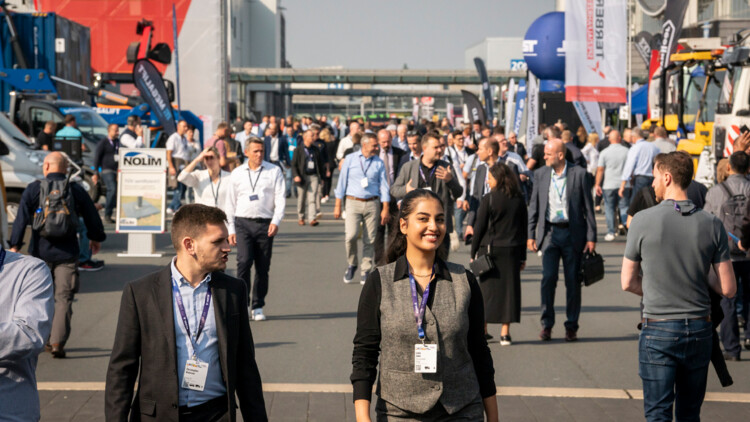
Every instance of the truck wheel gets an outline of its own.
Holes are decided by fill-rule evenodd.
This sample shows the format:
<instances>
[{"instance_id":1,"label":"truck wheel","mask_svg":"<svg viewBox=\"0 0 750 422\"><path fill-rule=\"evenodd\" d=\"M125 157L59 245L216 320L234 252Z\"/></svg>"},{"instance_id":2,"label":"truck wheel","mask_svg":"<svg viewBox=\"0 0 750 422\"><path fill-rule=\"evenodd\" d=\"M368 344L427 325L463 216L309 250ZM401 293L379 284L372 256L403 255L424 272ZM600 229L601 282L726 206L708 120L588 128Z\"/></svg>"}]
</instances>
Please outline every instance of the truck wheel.
<instances>
[{"instance_id":1,"label":"truck wheel","mask_svg":"<svg viewBox=\"0 0 750 422\"><path fill-rule=\"evenodd\" d=\"M18 215L19 207L21 200L22 193L14 191L7 191L7 200L6 209L8 221L8 225L11 226L15 220L16 216Z\"/></svg>"}]
</instances>

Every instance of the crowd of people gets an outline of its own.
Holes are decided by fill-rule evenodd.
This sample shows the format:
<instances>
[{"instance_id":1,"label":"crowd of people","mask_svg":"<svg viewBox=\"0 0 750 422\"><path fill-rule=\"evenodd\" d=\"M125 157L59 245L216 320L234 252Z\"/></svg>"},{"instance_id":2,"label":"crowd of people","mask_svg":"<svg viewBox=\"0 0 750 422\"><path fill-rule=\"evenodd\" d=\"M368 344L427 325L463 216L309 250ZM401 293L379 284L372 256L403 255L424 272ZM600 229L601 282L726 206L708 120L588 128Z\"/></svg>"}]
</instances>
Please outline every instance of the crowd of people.
<instances>
[{"instance_id":1,"label":"crowd of people","mask_svg":"<svg viewBox=\"0 0 750 422\"><path fill-rule=\"evenodd\" d=\"M603 137L580 128L574 132L563 122L541 127L540 135L529 141L478 121L453 128L450 121L394 121L380 126L367 121L264 116L261 121L222 122L201 147L195 139L195 130L182 120L166 142L169 184L174 194L167 211L172 217L171 236L177 257L160 271L128 284L123 294L117 333L107 376L106 418L123 419L130 412L182 420L215 420L240 408L247 420L266 420L262 392L248 321L264 321L273 247L288 199L295 195L298 225L317 227L322 217L321 205L334 198L333 219L344 219L343 283L362 285L354 340L352 381L357 420L368 421L372 387L378 382L377 414L387 420L498 419L488 324L500 324L500 346L511 346L510 324L521 322L521 276L529 252L542 256L540 341L551 341L556 320L554 305L561 260L564 277L566 312L564 340L577 342L582 301L580 272L584 254L596 254L596 212L605 212L607 242L627 236L622 272L623 289L643 296L640 372L643 379L646 418L654 421L671 411L677 390L677 415L698 414L703 397L713 334L709 286L721 297L723 360L739 360L741 347L750 348L748 328L750 261L743 245L750 245L750 160L740 139L732 156L717 165L726 178L709 190L692 180L693 164L659 126L652 130L603 128ZM66 179L67 163L60 153L50 153L44 161L44 180L32 183L23 194L4 265L29 277L42 274L54 288L54 317L52 310L52 289L35 279L37 302L27 308L34 322L25 349L47 347L54 357L64 358L84 247L95 255L106 237L97 206L82 188ZM103 223L113 223L118 150L143 144L140 122L134 118L122 134L115 124L96 150L97 179L107 186ZM28 225L32 225L31 255L47 263L49 271L18 254ZM237 282L224 274L230 248L237 247ZM675 344L656 346L643 336L674 332ZM470 262L455 264L448 257L463 244L470 247ZM60 216L66 228L58 237L41 209ZM37 355L29 356L21 375L32 380ZM672 350L692 341L702 346L678 357ZM138 374L141 399L130 409ZM664 243L685 245L678 254L663 247ZM162 389L164 382L174 383L179 389ZM171 351L165 363L163 348Z\"/></svg>"}]
</instances>

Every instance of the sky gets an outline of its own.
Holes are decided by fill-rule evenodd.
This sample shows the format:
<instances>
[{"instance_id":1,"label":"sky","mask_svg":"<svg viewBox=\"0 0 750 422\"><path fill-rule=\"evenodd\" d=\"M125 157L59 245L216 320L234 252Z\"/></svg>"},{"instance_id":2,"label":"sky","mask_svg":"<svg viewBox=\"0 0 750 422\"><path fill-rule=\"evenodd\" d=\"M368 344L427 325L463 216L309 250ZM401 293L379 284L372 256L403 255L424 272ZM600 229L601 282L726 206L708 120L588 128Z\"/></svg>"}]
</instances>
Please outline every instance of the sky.
<instances>
[{"instance_id":1,"label":"sky","mask_svg":"<svg viewBox=\"0 0 750 422\"><path fill-rule=\"evenodd\" d=\"M287 59L294 68L341 66L352 69L401 69L406 62L409 69L464 69L464 50L488 37L523 37L533 21L544 13L554 10L556 0L279 0L285 9Z\"/></svg>"}]
</instances>

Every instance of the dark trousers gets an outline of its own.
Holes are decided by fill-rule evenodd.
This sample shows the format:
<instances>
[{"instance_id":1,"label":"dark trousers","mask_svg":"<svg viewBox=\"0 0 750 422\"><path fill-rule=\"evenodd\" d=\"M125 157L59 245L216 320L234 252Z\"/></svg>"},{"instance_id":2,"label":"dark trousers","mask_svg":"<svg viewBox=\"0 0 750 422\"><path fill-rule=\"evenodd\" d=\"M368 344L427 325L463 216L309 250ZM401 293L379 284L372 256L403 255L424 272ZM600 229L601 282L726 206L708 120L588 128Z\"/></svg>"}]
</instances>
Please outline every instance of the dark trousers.
<instances>
[{"instance_id":1,"label":"dark trousers","mask_svg":"<svg viewBox=\"0 0 750 422\"><path fill-rule=\"evenodd\" d=\"M577 331L579 327L578 322L581 306L581 287L577 277L583 250L577 250L573 244L569 228L561 228L553 226L547 235L549 244L543 251L543 274L541 286L541 322L543 327L552 328L555 323L555 312L554 308L555 294L558 278L560 258L562 258L566 290L566 310L567 320L564 327L568 330Z\"/></svg>"},{"instance_id":2,"label":"dark trousers","mask_svg":"<svg viewBox=\"0 0 750 422\"><path fill-rule=\"evenodd\" d=\"M58 344L64 346L70 334L71 329L72 309L72 305L75 295L78 291L79 287L79 274L76 260L72 262L58 263L47 263L53 276L54 292L54 315L52 321L52 326L48 343L52 345Z\"/></svg>"},{"instance_id":3,"label":"dark trousers","mask_svg":"<svg viewBox=\"0 0 750 422\"><path fill-rule=\"evenodd\" d=\"M720 325L720 337L725 351L730 355L739 357L741 349L739 334L739 327L736 309L736 304L739 297L736 296L730 299L722 296L721 303L722 309L724 313L724 318ZM750 283L750 261L733 261L732 263L736 279L738 285L743 284L746 286ZM746 329L745 334L746 338L750 338L750 334Z\"/></svg>"},{"instance_id":4,"label":"dark trousers","mask_svg":"<svg viewBox=\"0 0 750 422\"><path fill-rule=\"evenodd\" d=\"M213 399L199 405L193 407L181 406L179 409L179 422L212 422L229 421L228 407L228 399L226 395Z\"/></svg>"},{"instance_id":5,"label":"dark trousers","mask_svg":"<svg viewBox=\"0 0 750 422\"><path fill-rule=\"evenodd\" d=\"M236 217L235 222L237 241L237 256L238 264L237 277L245 282L251 295L251 305L252 309L262 308L265 304L264 299L267 294L269 285L269 272L272 254L273 238L268 236L268 231L271 219L252 219ZM251 284L251 269L255 264L255 282Z\"/></svg>"},{"instance_id":6,"label":"dark trousers","mask_svg":"<svg viewBox=\"0 0 750 422\"><path fill-rule=\"evenodd\" d=\"M390 242L393 231L398 228L398 206L394 203L389 203L390 222L386 225L382 225L378 223L374 244L374 255L375 265L386 265L386 252L387 247L385 238L388 233L388 242Z\"/></svg>"},{"instance_id":7,"label":"dark trousers","mask_svg":"<svg viewBox=\"0 0 750 422\"><path fill-rule=\"evenodd\" d=\"M117 173L113 172L101 172L102 179L106 187L106 192L105 217L112 217L113 212L116 206L117 184Z\"/></svg>"},{"instance_id":8,"label":"dark trousers","mask_svg":"<svg viewBox=\"0 0 750 422\"><path fill-rule=\"evenodd\" d=\"M638 175L633 177L633 187L632 194L634 195L638 192L643 188L652 185L654 179L652 176Z\"/></svg>"}]
</instances>

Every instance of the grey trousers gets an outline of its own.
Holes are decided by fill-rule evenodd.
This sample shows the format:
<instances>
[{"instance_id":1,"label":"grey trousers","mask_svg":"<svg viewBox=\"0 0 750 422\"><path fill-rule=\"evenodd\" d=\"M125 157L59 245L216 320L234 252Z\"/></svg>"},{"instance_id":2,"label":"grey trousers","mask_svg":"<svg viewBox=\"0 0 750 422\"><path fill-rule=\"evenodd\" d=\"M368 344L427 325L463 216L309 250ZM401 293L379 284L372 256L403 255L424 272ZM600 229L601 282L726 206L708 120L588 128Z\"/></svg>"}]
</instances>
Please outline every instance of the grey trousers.
<instances>
[{"instance_id":1,"label":"grey trousers","mask_svg":"<svg viewBox=\"0 0 750 422\"><path fill-rule=\"evenodd\" d=\"M50 336L48 343L52 345L58 344L64 346L70 334L70 324L72 316L72 305L75 293L77 293L79 288L79 275L77 262L69 262L65 263L47 263L50 268L53 277L54 287L54 314Z\"/></svg>"},{"instance_id":2,"label":"grey trousers","mask_svg":"<svg viewBox=\"0 0 750 422\"><path fill-rule=\"evenodd\" d=\"M465 421L480 422L484 421L484 406L481 399L478 395L475 400L454 414L448 414L444 407L438 402L431 410L423 414L417 414L403 410L379 398L377 400L375 408L377 422L389 422L393 421L404 422L432 422Z\"/></svg>"},{"instance_id":3,"label":"grey trousers","mask_svg":"<svg viewBox=\"0 0 750 422\"><path fill-rule=\"evenodd\" d=\"M305 220L305 206L307 206L307 217L311 220L315 219L318 211L317 200L320 184L320 178L316 175L307 175L304 180L303 185L296 185L297 193L297 211L299 220Z\"/></svg>"},{"instance_id":4,"label":"grey trousers","mask_svg":"<svg viewBox=\"0 0 750 422\"><path fill-rule=\"evenodd\" d=\"M374 200L365 202L351 199L347 199L346 204L345 235L345 244L348 266L358 266L358 261L357 238L358 238L360 223L363 227L362 244L363 242L361 274L365 275L373 269L373 262L374 248L373 243L375 239L380 220L381 204L378 200Z\"/></svg>"}]
</instances>

